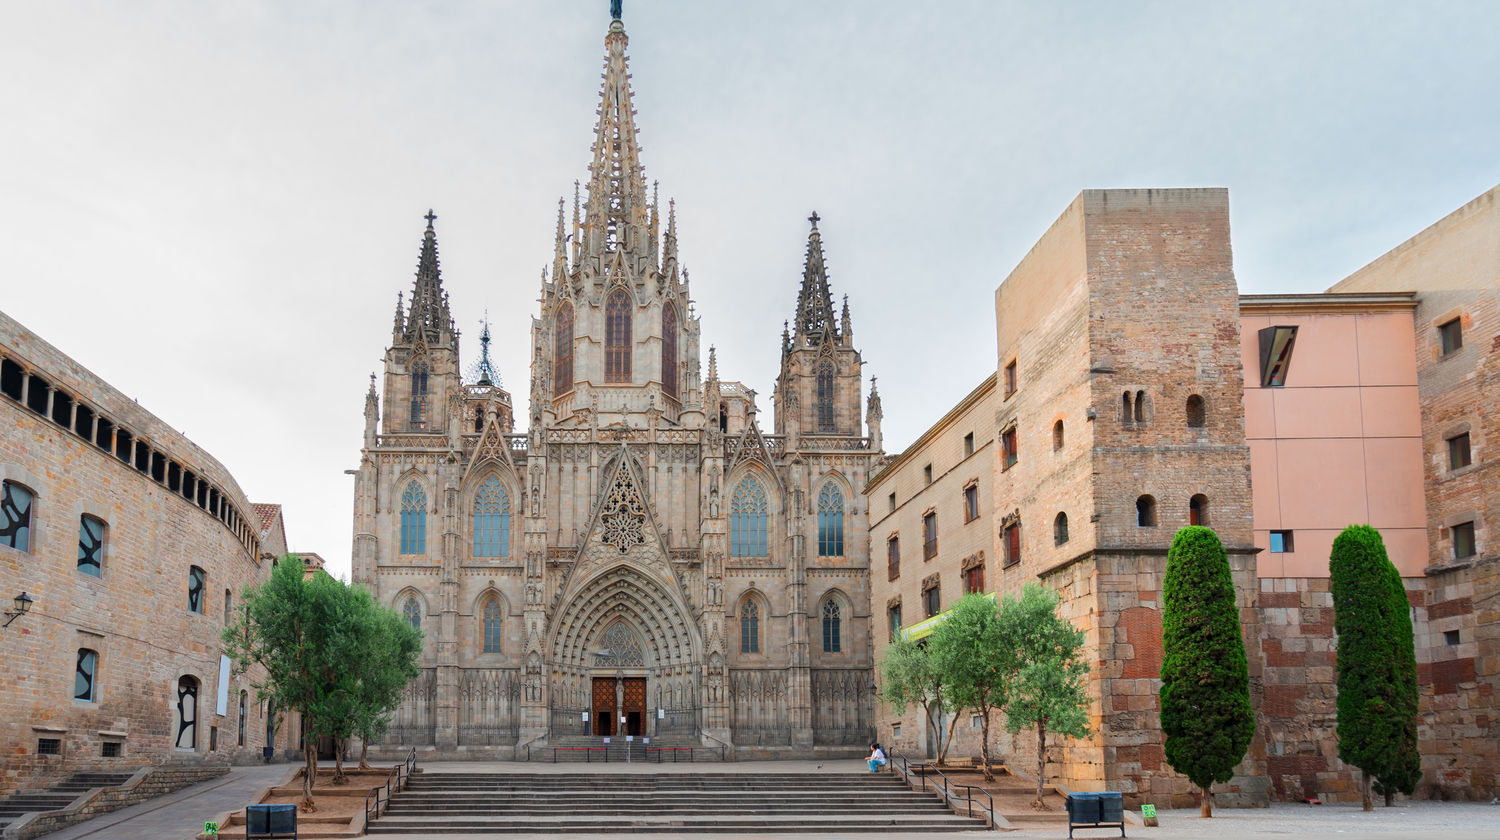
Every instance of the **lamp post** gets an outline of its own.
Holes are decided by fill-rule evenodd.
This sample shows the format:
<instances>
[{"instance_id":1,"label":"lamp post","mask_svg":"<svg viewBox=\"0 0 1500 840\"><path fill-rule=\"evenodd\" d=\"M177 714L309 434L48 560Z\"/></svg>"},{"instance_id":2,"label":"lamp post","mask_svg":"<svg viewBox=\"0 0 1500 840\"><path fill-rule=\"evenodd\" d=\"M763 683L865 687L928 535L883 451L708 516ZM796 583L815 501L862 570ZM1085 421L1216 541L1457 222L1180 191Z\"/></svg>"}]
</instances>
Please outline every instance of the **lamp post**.
<instances>
[{"instance_id":1,"label":"lamp post","mask_svg":"<svg viewBox=\"0 0 1500 840\"><path fill-rule=\"evenodd\" d=\"M14 599L15 609L3 611L7 620L3 626L7 627L17 618L28 613L33 602L33 599L29 597L24 590L21 594Z\"/></svg>"}]
</instances>

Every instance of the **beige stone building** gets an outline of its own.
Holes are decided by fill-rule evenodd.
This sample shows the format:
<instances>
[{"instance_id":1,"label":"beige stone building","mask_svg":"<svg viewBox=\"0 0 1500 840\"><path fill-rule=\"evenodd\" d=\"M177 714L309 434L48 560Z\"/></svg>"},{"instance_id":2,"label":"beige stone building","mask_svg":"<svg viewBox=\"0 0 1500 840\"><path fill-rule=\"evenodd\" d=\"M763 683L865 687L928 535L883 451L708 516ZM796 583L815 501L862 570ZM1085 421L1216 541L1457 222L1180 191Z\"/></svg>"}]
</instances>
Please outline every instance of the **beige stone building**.
<instances>
[{"instance_id":1,"label":"beige stone building","mask_svg":"<svg viewBox=\"0 0 1500 840\"><path fill-rule=\"evenodd\" d=\"M253 676L230 677L218 637L244 588L267 578L273 558L286 551L279 506L251 505L224 464L9 316L0 316L0 592L7 607L23 592L31 599L29 612L8 616L0 635L0 670L7 684L0 696L0 793L48 784L75 770L124 770L149 765L195 765L260 760L263 745L296 747L254 696Z\"/></svg>"},{"instance_id":2,"label":"beige stone building","mask_svg":"<svg viewBox=\"0 0 1500 840\"><path fill-rule=\"evenodd\" d=\"M1365 521L1380 529L1412 599L1422 694L1423 795L1490 798L1497 788L1496 688L1499 660L1496 558L1485 541L1493 461L1484 446L1496 407L1488 389L1500 325L1500 215L1496 188L1323 294L1239 296L1231 267L1226 193L1221 190L1086 191L1060 217L996 292L998 356L995 382L989 523L997 572L985 582L995 593L1012 594L1027 580L1039 580L1061 593L1064 613L1085 631L1091 656L1094 736L1054 749L1058 775L1070 787L1124 791L1131 800L1180 803L1192 798L1187 784L1164 763L1158 720L1162 571L1171 537L1184 524L1208 524L1224 539L1234 570L1260 726L1248 756L1219 797L1231 802L1357 796L1353 771L1336 759L1333 616L1326 569L1333 537L1348 524ZM921 486L927 454L976 408L973 394L871 480L872 533L882 534L878 506L895 487ZM881 709L879 734L907 752L926 753L942 719ZM965 558L938 551L923 580L961 579ZM911 584L875 576L873 603L905 604ZM990 747L1031 766L1030 745L1001 736ZM978 733L959 720L955 755L978 753ZM889 636L875 636L877 661Z\"/></svg>"},{"instance_id":3,"label":"beige stone building","mask_svg":"<svg viewBox=\"0 0 1500 840\"><path fill-rule=\"evenodd\" d=\"M399 302L380 389L371 383L355 496L353 576L426 633L422 675L409 687L387 742L447 755L512 756L522 747L595 743L606 737L652 738L655 744L725 745L739 756L864 748L873 731L867 518L861 493L880 450L879 403L872 386L867 417L849 308L835 311L814 213L793 324L784 334L772 423L762 421L753 388L721 377L711 348L704 377L699 324L679 256L675 210L648 191L638 148L623 26L617 18L609 27L600 109L586 190L575 193L570 224L559 201L554 261L540 288L540 309L530 323L532 351L525 432L517 432L511 395L499 386L484 344L476 374L465 380L430 213L411 299Z\"/></svg>"}]
</instances>

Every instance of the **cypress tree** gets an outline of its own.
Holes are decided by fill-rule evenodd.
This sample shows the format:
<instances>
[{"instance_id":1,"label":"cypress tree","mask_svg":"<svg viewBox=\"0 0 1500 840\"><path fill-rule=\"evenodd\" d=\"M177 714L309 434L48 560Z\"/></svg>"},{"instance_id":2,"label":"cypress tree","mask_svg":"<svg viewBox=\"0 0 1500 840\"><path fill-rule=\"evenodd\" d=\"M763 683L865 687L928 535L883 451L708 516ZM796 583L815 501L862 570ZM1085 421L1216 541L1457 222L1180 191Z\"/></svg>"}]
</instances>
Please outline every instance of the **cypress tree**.
<instances>
[{"instance_id":1,"label":"cypress tree","mask_svg":"<svg viewBox=\"0 0 1500 840\"><path fill-rule=\"evenodd\" d=\"M1399 573L1389 559L1379 532L1367 525L1350 525L1334 541L1330 559L1330 574L1337 638L1337 734L1340 760L1362 770L1362 802L1365 810L1373 809L1372 784L1377 785L1389 804L1395 792L1412 793L1421 774L1416 735L1418 696L1412 625L1407 597Z\"/></svg>"},{"instance_id":2,"label":"cypress tree","mask_svg":"<svg viewBox=\"0 0 1500 840\"><path fill-rule=\"evenodd\" d=\"M1163 654L1160 721L1165 738L1164 753L1170 765L1202 790L1202 816L1212 817L1212 783L1229 781L1236 765L1244 758L1256 726L1249 696L1248 661L1240 625L1235 590L1226 553L1217 535L1207 527L1191 526L1177 532L1169 552L1164 580Z\"/></svg>"}]
</instances>

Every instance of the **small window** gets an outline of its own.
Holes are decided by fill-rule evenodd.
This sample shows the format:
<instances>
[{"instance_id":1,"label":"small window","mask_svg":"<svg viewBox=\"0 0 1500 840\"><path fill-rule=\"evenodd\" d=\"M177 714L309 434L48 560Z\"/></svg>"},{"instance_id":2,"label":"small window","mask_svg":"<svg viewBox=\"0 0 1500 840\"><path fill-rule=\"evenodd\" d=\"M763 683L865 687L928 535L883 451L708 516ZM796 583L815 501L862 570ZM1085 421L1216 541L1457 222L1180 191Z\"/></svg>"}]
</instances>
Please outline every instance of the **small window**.
<instances>
[{"instance_id":1,"label":"small window","mask_svg":"<svg viewBox=\"0 0 1500 840\"><path fill-rule=\"evenodd\" d=\"M1455 318L1438 327L1442 356L1448 356L1459 350L1463 345L1461 319Z\"/></svg>"},{"instance_id":2,"label":"small window","mask_svg":"<svg viewBox=\"0 0 1500 840\"><path fill-rule=\"evenodd\" d=\"M80 526L77 565L78 571L91 576L100 577L102 573L102 549L104 540L105 524L102 520L84 514L80 519Z\"/></svg>"},{"instance_id":3,"label":"small window","mask_svg":"<svg viewBox=\"0 0 1500 840\"><path fill-rule=\"evenodd\" d=\"M409 596L406 600L403 607L403 617L413 629L420 629L422 613L421 608L417 600L414 596Z\"/></svg>"},{"instance_id":4,"label":"small window","mask_svg":"<svg viewBox=\"0 0 1500 840\"><path fill-rule=\"evenodd\" d=\"M936 556L938 549L938 533L936 513L927 513L923 518L924 550L924 560L929 560Z\"/></svg>"},{"instance_id":5,"label":"small window","mask_svg":"<svg viewBox=\"0 0 1500 840\"><path fill-rule=\"evenodd\" d=\"M1453 526L1452 531L1453 550L1455 559L1460 559L1473 556L1476 552L1475 527L1474 522L1465 522Z\"/></svg>"},{"instance_id":6,"label":"small window","mask_svg":"<svg viewBox=\"0 0 1500 840\"><path fill-rule=\"evenodd\" d=\"M6 480L0 493L0 544L22 552L30 552L30 532L33 495L27 488Z\"/></svg>"},{"instance_id":7,"label":"small window","mask_svg":"<svg viewBox=\"0 0 1500 840\"><path fill-rule=\"evenodd\" d=\"M1189 507L1189 525L1209 526L1208 512L1209 508L1208 498L1200 493L1191 497Z\"/></svg>"},{"instance_id":8,"label":"small window","mask_svg":"<svg viewBox=\"0 0 1500 840\"><path fill-rule=\"evenodd\" d=\"M746 654L760 653L759 636L759 608L755 601L747 598L742 606L740 618L740 652Z\"/></svg>"},{"instance_id":9,"label":"small window","mask_svg":"<svg viewBox=\"0 0 1500 840\"><path fill-rule=\"evenodd\" d=\"M1005 396L1008 397L1015 393L1017 389L1017 364L1015 360L1011 360L1006 366L1004 370L1004 378Z\"/></svg>"},{"instance_id":10,"label":"small window","mask_svg":"<svg viewBox=\"0 0 1500 840\"><path fill-rule=\"evenodd\" d=\"M105 758L119 758L122 754L122 746L121 742L115 741L106 741L102 743L101 755Z\"/></svg>"},{"instance_id":11,"label":"small window","mask_svg":"<svg viewBox=\"0 0 1500 840\"><path fill-rule=\"evenodd\" d=\"M925 617L932 617L940 612L940 591L938 583L934 582L923 590L922 594Z\"/></svg>"},{"instance_id":12,"label":"small window","mask_svg":"<svg viewBox=\"0 0 1500 840\"><path fill-rule=\"evenodd\" d=\"M933 468L931 464L926 464L923 469L924 485L930 485L933 480Z\"/></svg>"},{"instance_id":13,"label":"small window","mask_svg":"<svg viewBox=\"0 0 1500 840\"><path fill-rule=\"evenodd\" d=\"M963 493L965 516L965 522L971 522L979 517L979 501L977 484L970 484L964 488Z\"/></svg>"},{"instance_id":14,"label":"small window","mask_svg":"<svg viewBox=\"0 0 1500 840\"><path fill-rule=\"evenodd\" d=\"M1138 527L1153 527L1157 525L1156 510L1156 500L1151 495L1143 495L1138 498L1136 503L1137 521Z\"/></svg>"},{"instance_id":15,"label":"small window","mask_svg":"<svg viewBox=\"0 0 1500 840\"><path fill-rule=\"evenodd\" d=\"M888 619L889 641L894 642L898 640L900 633L902 622L900 602L888 607Z\"/></svg>"},{"instance_id":16,"label":"small window","mask_svg":"<svg viewBox=\"0 0 1500 840\"><path fill-rule=\"evenodd\" d=\"M1053 432L1053 447L1055 452L1063 449L1065 440L1064 423L1062 420L1058 420L1054 423Z\"/></svg>"},{"instance_id":17,"label":"small window","mask_svg":"<svg viewBox=\"0 0 1500 840\"><path fill-rule=\"evenodd\" d=\"M1015 465L1018 459L1018 452L1017 431L1016 427L1012 426L1001 433L1003 467L1007 469Z\"/></svg>"},{"instance_id":18,"label":"small window","mask_svg":"<svg viewBox=\"0 0 1500 840\"><path fill-rule=\"evenodd\" d=\"M36 754L40 755L61 756L61 739L55 738L39 738L37 744Z\"/></svg>"},{"instance_id":19,"label":"small window","mask_svg":"<svg viewBox=\"0 0 1500 840\"><path fill-rule=\"evenodd\" d=\"M971 714L971 729L977 731L982 730L984 720L982 715L976 714Z\"/></svg>"},{"instance_id":20,"label":"small window","mask_svg":"<svg viewBox=\"0 0 1500 840\"><path fill-rule=\"evenodd\" d=\"M1274 530L1270 532L1270 540L1269 551L1272 553L1289 553L1294 551L1293 534L1292 530Z\"/></svg>"},{"instance_id":21,"label":"small window","mask_svg":"<svg viewBox=\"0 0 1500 840\"><path fill-rule=\"evenodd\" d=\"M1146 423L1147 419L1146 393L1143 389L1136 392L1134 404L1134 421L1138 424Z\"/></svg>"},{"instance_id":22,"label":"small window","mask_svg":"<svg viewBox=\"0 0 1500 840\"><path fill-rule=\"evenodd\" d=\"M900 574L900 548L898 536L892 536L888 541L888 580L895 580L899 578Z\"/></svg>"},{"instance_id":23,"label":"small window","mask_svg":"<svg viewBox=\"0 0 1500 840\"><path fill-rule=\"evenodd\" d=\"M205 608L204 603L206 580L206 573L201 567L191 566L189 574L188 589L188 607L191 612L202 614Z\"/></svg>"},{"instance_id":24,"label":"small window","mask_svg":"<svg viewBox=\"0 0 1500 840\"><path fill-rule=\"evenodd\" d=\"M902 728L900 724L892 724L892 740L895 741L901 737Z\"/></svg>"},{"instance_id":25,"label":"small window","mask_svg":"<svg viewBox=\"0 0 1500 840\"><path fill-rule=\"evenodd\" d=\"M93 702L97 701L96 684L98 653L89 649L78 649L75 676L74 699L87 702Z\"/></svg>"},{"instance_id":26,"label":"small window","mask_svg":"<svg viewBox=\"0 0 1500 840\"><path fill-rule=\"evenodd\" d=\"M985 591L985 571L983 562L963 571L964 594L981 593Z\"/></svg>"},{"instance_id":27,"label":"small window","mask_svg":"<svg viewBox=\"0 0 1500 840\"><path fill-rule=\"evenodd\" d=\"M974 434L971 432L965 435L963 439L963 446L964 456L967 457L973 454L974 450Z\"/></svg>"},{"instance_id":28,"label":"small window","mask_svg":"<svg viewBox=\"0 0 1500 840\"><path fill-rule=\"evenodd\" d=\"M1127 391L1122 394L1122 403L1121 420L1122 424L1127 425L1131 423L1133 418L1132 403L1132 397L1131 392Z\"/></svg>"},{"instance_id":29,"label":"small window","mask_svg":"<svg viewBox=\"0 0 1500 840\"><path fill-rule=\"evenodd\" d=\"M822 619L823 653L842 653L841 636L841 610L837 601L831 598L824 603L821 612Z\"/></svg>"},{"instance_id":30,"label":"small window","mask_svg":"<svg viewBox=\"0 0 1500 840\"><path fill-rule=\"evenodd\" d=\"M1186 417L1187 425L1192 428L1203 428L1206 424L1206 405L1204 399L1199 395L1195 394L1188 397L1186 404Z\"/></svg>"},{"instance_id":31,"label":"small window","mask_svg":"<svg viewBox=\"0 0 1500 840\"><path fill-rule=\"evenodd\" d=\"M1014 522L1003 527L1003 534L1005 549L1005 564L1008 568L1021 562L1022 550L1021 535L1019 522Z\"/></svg>"},{"instance_id":32,"label":"small window","mask_svg":"<svg viewBox=\"0 0 1500 840\"><path fill-rule=\"evenodd\" d=\"M1453 647L1460 645L1460 630L1452 630L1444 631L1444 641L1446 646Z\"/></svg>"},{"instance_id":33,"label":"small window","mask_svg":"<svg viewBox=\"0 0 1500 840\"><path fill-rule=\"evenodd\" d=\"M1281 387L1286 384L1292 352L1298 327L1294 326L1271 326L1258 331L1261 383L1262 387Z\"/></svg>"},{"instance_id":34,"label":"small window","mask_svg":"<svg viewBox=\"0 0 1500 840\"><path fill-rule=\"evenodd\" d=\"M231 590L226 588L224 592L224 601L223 621L226 627L231 623L233 612L232 595Z\"/></svg>"},{"instance_id":35,"label":"small window","mask_svg":"<svg viewBox=\"0 0 1500 840\"><path fill-rule=\"evenodd\" d=\"M1472 461L1470 442L1470 437L1468 433L1463 433L1448 439L1449 469L1454 471L1471 465Z\"/></svg>"},{"instance_id":36,"label":"small window","mask_svg":"<svg viewBox=\"0 0 1500 840\"><path fill-rule=\"evenodd\" d=\"M896 494L893 492L889 494L888 500L889 506L889 511L893 513L896 509L897 505Z\"/></svg>"},{"instance_id":37,"label":"small window","mask_svg":"<svg viewBox=\"0 0 1500 840\"><path fill-rule=\"evenodd\" d=\"M1055 545L1060 546L1068 542L1069 538L1068 523L1068 518L1066 512L1059 512L1054 519L1054 541Z\"/></svg>"}]
</instances>

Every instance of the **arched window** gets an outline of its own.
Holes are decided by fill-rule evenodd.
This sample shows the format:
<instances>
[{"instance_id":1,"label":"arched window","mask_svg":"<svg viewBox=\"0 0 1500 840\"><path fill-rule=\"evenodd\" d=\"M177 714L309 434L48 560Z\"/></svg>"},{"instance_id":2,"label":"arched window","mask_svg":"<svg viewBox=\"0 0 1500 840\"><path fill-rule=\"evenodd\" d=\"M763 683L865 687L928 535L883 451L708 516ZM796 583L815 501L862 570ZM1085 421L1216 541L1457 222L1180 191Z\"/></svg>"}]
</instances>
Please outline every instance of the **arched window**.
<instances>
[{"instance_id":1,"label":"arched window","mask_svg":"<svg viewBox=\"0 0 1500 840\"><path fill-rule=\"evenodd\" d=\"M674 399L678 397L678 362L677 353L678 321L675 307L668 302L662 309L662 380L664 393Z\"/></svg>"},{"instance_id":2,"label":"arched window","mask_svg":"<svg viewBox=\"0 0 1500 840\"><path fill-rule=\"evenodd\" d=\"M492 595L485 602L482 612L483 648L483 653L502 653L502 613L499 599Z\"/></svg>"},{"instance_id":3,"label":"arched window","mask_svg":"<svg viewBox=\"0 0 1500 840\"><path fill-rule=\"evenodd\" d=\"M1134 408L1134 419L1136 423L1143 423L1147 420L1146 411L1146 393L1143 389L1136 392Z\"/></svg>"},{"instance_id":4,"label":"arched window","mask_svg":"<svg viewBox=\"0 0 1500 840\"><path fill-rule=\"evenodd\" d=\"M1054 519L1054 543L1059 546L1064 544L1069 541L1068 518L1065 512L1059 512Z\"/></svg>"},{"instance_id":5,"label":"arched window","mask_svg":"<svg viewBox=\"0 0 1500 840\"><path fill-rule=\"evenodd\" d=\"M731 503L731 557L767 557L767 503L765 493L758 481L748 476L737 485Z\"/></svg>"},{"instance_id":6,"label":"arched window","mask_svg":"<svg viewBox=\"0 0 1500 840\"><path fill-rule=\"evenodd\" d=\"M841 611L838 603L834 598L830 598L824 602L821 610L823 649L824 653L841 653Z\"/></svg>"},{"instance_id":7,"label":"arched window","mask_svg":"<svg viewBox=\"0 0 1500 840\"><path fill-rule=\"evenodd\" d=\"M743 602L740 612L740 647L741 653L759 653L760 649L759 640L759 608L757 603L752 597L747 597Z\"/></svg>"},{"instance_id":8,"label":"arched window","mask_svg":"<svg viewBox=\"0 0 1500 840\"><path fill-rule=\"evenodd\" d=\"M835 430L834 417L834 366L832 362L826 359L818 365L816 376L817 397L816 399L817 427L818 432L830 433Z\"/></svg>"},{"instance_id":9,"label":"arched window","mask_svg":"<svg viewBox=\"0 0 1500 840\"><path fill-rule=\"evenodd\" d=\"M562 395L573 388L573 334L574 314L571 304L564 303L556 315L554 326L554 338L553 393L554 397Z\"/></svg>"},{"instance_id":10,"label":"arched window","mask_svg":"<svg viewBox=\"0 0 1500 840\"><path fill-rule=\"evenodd\" d=\"M1190 503L1190 525L1203 526L1209 526L1209 503L1207 497L1201 493L1191 496Z\"/></svg>"},{"instance_id":11,"label":"arched window","mask_svg":"<svg viewBox=\"0 0 1500 840\"><path fill-rule=\"evenodd\" d=\"M498 477L492 475L483 482L476 493L473 509L473 556L477 558L504 558L509 556L511 509L509 497Z\"/></svg>"},{"instance_id":12,"label":"arched window","mask_svg":"<svg viewBox=\"0 0 1500 840\"><path fill-rule=\"evenodd\" d=\"M178 681L176 706L177 718L177 733L175 741L176 749L196 750L197 706L199 683L193 676L183 676Z\"/></svg>"},{"instance_id":13,"label":"arched window","mask_svg":"<svg viewBox=\"0 0 1500 840\"><path fill-rule=\"evenodd\" d=\"M631 360L632 340L631 305L627 291L617 288L609 295L606 307L605 383L629 383L631 379Z\"/></svg>"},{"instance_id":14,"label":"arched window","mask_svg":"<svg viewBox=\"0 0 1500 840\"><path fill-rule=\"evenodd\" d=\"M223 622L226 626L229 625L232 619L232 591L226 588L224 592L224 609Z\"/></svg>"},{"instance_id":15,"label":"arched window","mask_svg":"<svg viewBox=\"0 0 1500 840\"><path fill-rule=\"evenodd\" d=\"M7 480L3 485L3 495L0 495L0 545L4 545L22 552L29 552L30 530L33 495L28 489Z\"/></svg>"},{"instance_id":16,"label":"arched window","mask_svg":"<svg viewBox=\"0 0 1500 840\"><path fill-rule=\"evenodd\" d=\"M818 557L842 557L844 553L844 500L841 492L833 482L828 482L818 496Z\"/></svg>"},{"instance_id":17,"label":"arched window","mask_svg":"<svg viewBox=\"0 0 1500 840\"><path fill-rule=\"evenodd\" d=\"M404 555L425 554L425 544L426 495L420 484L414 481L409 483L402 495L401 508L400 553Z\"/></svg>"},{"instance_id":18,"label":"arched window","mask_svg":"<svg viewBox=\"0 0 1500 840\"><path fill-rule=\"evenodd\" d=\"M415 430L422 430L426 428L428 417L428 408L427 404L429 368L425 361L417 361L413 366L411 372L410 417L410 427Z\"/></svg>"},{"instance_id":19,"label":"arched window","mask_svg":"<svg viewBox=\"0 0 1500 840\"><path fill-rule=\"evenodd\" d=\"M1062 451L1064 444L1064 422L1060 419L1055 422L1053 429L1053 445L1054 451Z\"/></svg>"},{"instance_id":20,"label":"arched window","mask_svg":"<svg viewBox=\"0 0 1500 840\"><path fill-rule=\"evenodd\" d=\"M1201 428L1206 425L1206 405L1202 396L1193 393L1186 401L1186 418L1188 427Z\"/></svg>"},{"instance_id":21,"label":"arched window","mask_svg":"<svg viewBox=\"0 0 1500 840\"><path fill-rule=\"evenodd\" d=\"M413 629L420 629L422 612L416 596L408 596L403 606L402 613L404 618Z\"/></svg>"},{"instance_id":22,"label":"arched window","mask_svg":"<svg viewBox=\"0 0 1500 840\"><path fill-rule=\"evenodd\" d=\"M1138 498L1136 503L1137 523L1138 527L1152 527L1157 524L1156 515L1156 500L1151 495L1143 495Z\"/></svg>"},{"instance_id":23,"label":"arched window","mask_svg":"<svg viewBox=\"0 0 1500 840\"><path fill-rule=\"evenodd\" d=\"M75 689L74 700L93 702L97 701L96 682L98 653L92 650L80 647L77 652L77 659L75 671Z\"/></svg>"},{"instance_id":24,"label":"arched window","mask_svg":"<svg viewBox=\"0 0 1500 840\"><path fill-rule=\"evenodd\" d=\"M1133 418L1132 403L1132 394L1127 391L1122 394L1122 404L1121 423L1127 425L1131 423Z\"/></svg>"}]
</instances>

